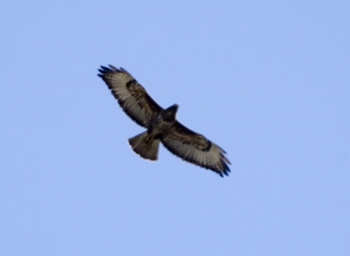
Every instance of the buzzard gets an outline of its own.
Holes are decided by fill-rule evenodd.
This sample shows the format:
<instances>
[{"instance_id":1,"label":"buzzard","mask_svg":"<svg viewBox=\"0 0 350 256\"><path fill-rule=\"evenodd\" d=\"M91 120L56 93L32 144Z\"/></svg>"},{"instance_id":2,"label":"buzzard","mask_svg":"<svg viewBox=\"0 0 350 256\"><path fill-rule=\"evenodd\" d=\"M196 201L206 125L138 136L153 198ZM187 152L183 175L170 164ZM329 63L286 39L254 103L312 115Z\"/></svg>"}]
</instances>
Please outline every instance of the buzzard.
<instances>
[{"instance_id":1,"label":"buzzard","mask_svg":"<svg viewBox=\"0 0 350 256\"><path fill-rule=\"evenodd\" d=\"M157 160L159 144L161 141L168 150L182 159L207 169L212 170L221 176L227 175L230 170L227 164L231 164L224 154L227 153L221 148L203 136L187 128L176 120L176 113L179 105L175 104L165 109L161 107L151 98L143 87L123 68L119 69L109 64L109 68L102 65L98 75L103 79L126 114L138 124L147 129L146 131L136 136L129 139L129 143L134 151L142 157L151 160Z\"/></svg>"}]
</instances>

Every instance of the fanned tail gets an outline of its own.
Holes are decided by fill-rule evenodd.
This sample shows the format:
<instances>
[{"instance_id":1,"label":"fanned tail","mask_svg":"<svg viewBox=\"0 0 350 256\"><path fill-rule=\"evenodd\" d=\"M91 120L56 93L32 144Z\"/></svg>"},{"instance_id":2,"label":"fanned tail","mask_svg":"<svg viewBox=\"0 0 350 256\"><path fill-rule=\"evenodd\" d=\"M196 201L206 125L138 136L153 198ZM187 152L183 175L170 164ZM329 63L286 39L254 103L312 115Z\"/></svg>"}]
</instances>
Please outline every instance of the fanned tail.
<instances>
[{"instance_id":1,"label":"fanned tail","mask_svg":"<svg viewBox=\"0 0 350 256\"><path fill-rule=\"evenodd\" d=\"M160 139L155 139L150 136L149 135L147 131L146 131L142 133L129 139L129 143L134 151L142 157L146 159L153 160L157 160L158 156L158 151Z\"/></svg>"}]
</instances>

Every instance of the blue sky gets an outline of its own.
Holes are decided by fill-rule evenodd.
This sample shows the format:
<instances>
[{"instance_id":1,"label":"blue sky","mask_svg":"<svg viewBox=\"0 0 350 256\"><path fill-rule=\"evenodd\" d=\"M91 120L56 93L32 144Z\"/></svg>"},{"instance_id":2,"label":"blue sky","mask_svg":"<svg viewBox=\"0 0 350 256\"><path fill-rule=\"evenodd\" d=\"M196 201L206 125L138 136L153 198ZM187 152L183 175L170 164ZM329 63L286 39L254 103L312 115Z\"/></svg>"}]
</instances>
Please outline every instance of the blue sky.
<instances>
[{"instance_id":1,"label":"blue sky","mask_svg":"<svg viewBox=\"0 0 350 256\"><path fill-rule=\"evenodd\" d=\"M342 255L350 252L350 66L350 3L342 1L73 1L2 1L0 12L0 54L1 58L0 131L0 255ZM125 68L144 86L152 97L163 107L179 104L178 119L188 127L204 135L225 149L232 164L230 176L222 179L214 173L185 162L173 155L161 146L157 163L143 160L131 150L126 140L144 130L125 115L97 73L99 66L110 64Z\"/></svg>"}]
</instances>

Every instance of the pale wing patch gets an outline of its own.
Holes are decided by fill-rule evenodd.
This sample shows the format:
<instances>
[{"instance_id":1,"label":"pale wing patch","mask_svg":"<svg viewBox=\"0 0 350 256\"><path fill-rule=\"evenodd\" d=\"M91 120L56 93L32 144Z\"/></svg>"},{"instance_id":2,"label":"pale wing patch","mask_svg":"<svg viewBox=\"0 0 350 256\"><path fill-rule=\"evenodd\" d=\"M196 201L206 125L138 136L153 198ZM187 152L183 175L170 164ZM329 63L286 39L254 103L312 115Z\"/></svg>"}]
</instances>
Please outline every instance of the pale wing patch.
<instances>
[{"instance_id":1,"label":"pale wing patch","mask_svg":"<svg viewBox=\"0 0 350 256\"><path fill-rule=\"evenodd\" d=\"M118 101L120 105L123 109L129 116L131 118L140 125L147 128L150 121L153 117L159 113L162 109L147 93L145 89L124 69L118 69L110 65L110 68L105 67L101 66L100 72L99 76L105 81L112 93Z\"/></svg>"},{"instance_id":2,"label":"pale wing patch","mask_svg":"<svg viewBox=\"0 0 350 256\"><path fill-rule=\"evenodd\" d=\"M190 132L186 133L186 129L183 125L180 129L176 129L177 125L174 125L174 127L165 132L161 138L162 143L169 151L187 161L208 169L210 169L216 172L223 177L223 174L227 175L230 170L227 164L230 163L226 157L224 156L225 152L219 147L215 144L208 140L203 136L199 134L193 132L189 130Z\"/></svg>"}]
</instances>

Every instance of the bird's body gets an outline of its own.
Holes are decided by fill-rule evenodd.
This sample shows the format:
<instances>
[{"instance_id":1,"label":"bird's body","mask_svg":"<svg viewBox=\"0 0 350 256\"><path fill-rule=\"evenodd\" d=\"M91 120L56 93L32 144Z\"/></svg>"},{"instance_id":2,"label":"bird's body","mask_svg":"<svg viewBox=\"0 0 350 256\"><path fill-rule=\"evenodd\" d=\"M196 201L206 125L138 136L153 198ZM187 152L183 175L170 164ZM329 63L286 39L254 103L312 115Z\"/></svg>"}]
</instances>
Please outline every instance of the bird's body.
<instances>
[{"instance_id":1,"label":"bird's body","mask_svg":"<svg viewBox=\"0 0 350 256\"><path fill-rule=\"evenodd\" d=\"M147 93L145 89L124 69L118 69L110 65L110 68L101 66L100 72L99 76L104 80L127 115L137 123L148 130L136 136L129 139L129 143L134 151L142 157L151 160L157 160L160 141L169 151L187 161L208 169L213 170L221 176L227 175L230 170L228 166L229 160L224 156L225 151L201 135L190 130L176 120L177 104L175 104L166 109L161 108Z\"/></svg>"}]
</instances>

